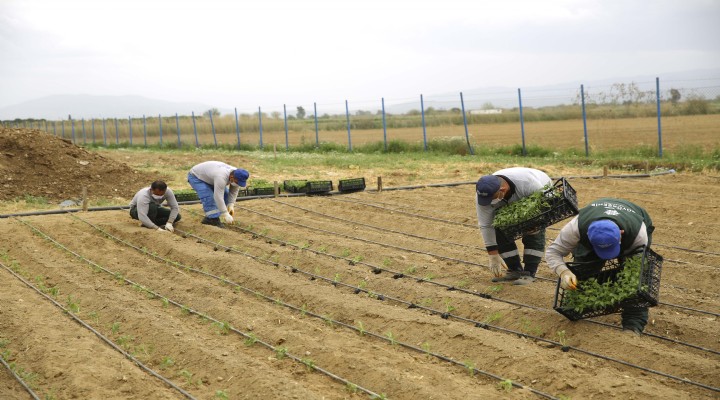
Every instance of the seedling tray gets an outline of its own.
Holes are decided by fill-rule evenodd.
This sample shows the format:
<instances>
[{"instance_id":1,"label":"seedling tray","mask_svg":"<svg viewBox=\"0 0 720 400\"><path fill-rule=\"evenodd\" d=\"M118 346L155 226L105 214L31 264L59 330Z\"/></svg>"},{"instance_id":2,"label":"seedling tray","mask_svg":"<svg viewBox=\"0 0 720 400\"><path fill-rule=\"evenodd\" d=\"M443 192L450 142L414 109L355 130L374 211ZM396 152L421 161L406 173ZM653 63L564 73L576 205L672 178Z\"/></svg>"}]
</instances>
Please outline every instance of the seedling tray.
<instances>
[{"instance_id":1,"label":"seedling tray","mask_svg":"<svg viewBox=\"0 0 720 400\"><path fill-rule=\"evenodd\" d=\"M253 195L273 195L275 194L274 187L260 187L256 188L251 188L249 192Z\"/></svg>"},{"instance_id":2,"label":"seedling tray","mask_svg":"<svg viewBox=\"0 0 720 400\"><path fill-rule=\"evenodd\" d=\"M565 219L572 216L577 215L579 211L576 192L564 178L560 178L554 183L552 187L544 191L543 195L549 200L549 207L540 214L536 216L516 224L501 228L498 228L509 240L516 240L526 234L537 232Z\"/></svg>"},{"instance_id":3,"label":"seedling tray","mask_svg":"<svg viewBox=\"0 0 720 400\"><path fill-rule=\"evenodd\" d=\"M286 192L293 193L307 193L307 180L285 180L283 183L283 187Z\"/></svg>"},{"instance_id":4,"label":"seedling tray","mask_svg":"<svg viewBox=\"0 0 720 400\"><path fill-rule=\"evenodd\" d=\"M310 194L317 193L325 193L329 192L333 190L333 186L332 181L308 181L306 185L306 193Z\"/></svg>"},{"instance_id":5,"label":"seedling tray","mask_svg":"<svg viewBox=\"0 0 720 400\"><path fill-rule=\"evenodd\" d=\"M583 309L578 309L570 306L571 300L570 292L561 288L558 280L555 294L554 309L572 321L589 318L621 312L625 308L650 307L658 305L663 257L648 248L642 251L641 262L637 286L631 295L616 303L604 306L594 306L589 304ZM607 260L599 270L597 263L592 264L584 263L567 263L568 268L576 275L579 284L591 278L595 278L600 285L609 282L616 283L625 267L626 259Z\"/></svg>"},{"instance_id":6,"label":"seedling tray","mask_svg":"<svg viewBox=\"0 0 720 400\"><path fill-rule=\"evenodd\" d=\"M341 192L350 192L361 191L365 190L366 186L365 179L363 178L353 178L351 179L345 179L339 181L338 190Z\"/></svg>"},{"instance_id":7,"label":"seedling tray","mask_svg":"<svg viewBox=\"0 0 720 400\"><path fill-rule=\"evenodd\" d=\"M194 190L190 190L184 189L186 190L181 190L173 191L175 197L178 202L187 201L193 201L198 200L198 198L197 194Z\"/></svg>"}]
</instances>

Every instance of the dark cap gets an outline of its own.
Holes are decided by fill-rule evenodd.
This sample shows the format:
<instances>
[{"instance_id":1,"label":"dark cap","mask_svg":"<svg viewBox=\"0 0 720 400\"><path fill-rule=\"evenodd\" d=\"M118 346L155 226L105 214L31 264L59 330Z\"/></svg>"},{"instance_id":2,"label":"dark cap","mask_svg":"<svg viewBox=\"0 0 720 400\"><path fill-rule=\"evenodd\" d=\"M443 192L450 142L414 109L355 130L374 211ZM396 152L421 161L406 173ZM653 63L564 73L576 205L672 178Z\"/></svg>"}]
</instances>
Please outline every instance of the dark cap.
<instances>
[{"instance_id":1,"label":"dark cap","mask_svg":"<svg viewBox=\"0 0 720 400\"><path fill-rule=\"evenodd\" d=\"M478 202L479 205L484 206L490 205L495 194L500 190L501 186L500 178L494 175L485 175L478 180L476 184L476 190Z\"/></svg>"}]
</instances>

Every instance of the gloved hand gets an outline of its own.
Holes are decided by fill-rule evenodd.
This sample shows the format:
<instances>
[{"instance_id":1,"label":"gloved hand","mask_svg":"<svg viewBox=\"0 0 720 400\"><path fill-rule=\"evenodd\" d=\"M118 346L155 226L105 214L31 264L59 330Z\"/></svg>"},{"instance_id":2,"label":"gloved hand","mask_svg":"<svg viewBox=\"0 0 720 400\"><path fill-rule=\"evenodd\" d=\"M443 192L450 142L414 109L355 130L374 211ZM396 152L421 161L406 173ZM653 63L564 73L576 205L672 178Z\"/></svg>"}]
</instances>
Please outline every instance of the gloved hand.
<instances>
[{"instance_id":1,"label":"gloved hand","mask_svg":"<svg viewBox=\"0 0 720 400\"><path fill-rule=\"evenodd\" d=\"M504 270L507 270L507 266L502 258L499 254L489 254L489 267L494 276L498 277L502 276Z\"/></svg>"},{"instance_id":2,"label":"gloved hand","mask_svg":"<svg viewBox=\"0 0 720 400\"><path fill-rule=\"evenodd\" d=\"M174 228L172 224L172 223L169 222L165 224L165 230L169 231L170 232L174 232Z\"/></svg>"},{"instance_id":3,"label":"gloved hand","mask_svg":"<svg viewBox=\"0 0 720 400\"><path fill-rule=\"evenodd\" d=\"M566 270L561 273L560 278L560 285L563 289L568 290L576 290L577 286L577 278L570 270Z\"/></svg>"},{"instance_id":4,"label":"gloved hand","mask_svg":"<svg viewBox=\"0 0 720 400\"><path fill-rule=\"evenodd\" d=\"M225 212L221 214L221 218L222 222L229 224L232 224L234 221L234 217L227 212Z\"/></svg>"},{"instance_id":5,"label":"gloved hand","mask_svg":"<svg viewBox=\"0 0 720 400\"><path fill-rule=\"evenodd\" d=\"M232 216L234 217L234 203L228 206L228 213Z\"/></svg>"},{"instance_id":6,"label":"gloved hand","mask_svg":"<svg viewBox=\"0 0 720 400\"><path fill-rule=\"evenodd\" d=\"M160 227L155 231L160 232L167 232L161 227Z\"/></svg>"}]
</instances>

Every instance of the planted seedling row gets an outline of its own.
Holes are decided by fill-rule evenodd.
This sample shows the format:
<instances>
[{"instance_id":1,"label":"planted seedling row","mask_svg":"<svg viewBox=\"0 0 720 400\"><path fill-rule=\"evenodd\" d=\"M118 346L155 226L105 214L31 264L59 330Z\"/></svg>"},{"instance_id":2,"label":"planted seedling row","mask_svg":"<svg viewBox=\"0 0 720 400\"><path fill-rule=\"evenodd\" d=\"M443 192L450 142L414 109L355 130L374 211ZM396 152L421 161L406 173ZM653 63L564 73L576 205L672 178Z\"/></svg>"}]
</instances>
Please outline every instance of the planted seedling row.
<instances>
[{"instance_id":1,"label":"planted seedling row","mask_svg":"<svg viewBox=\"0 0 720 400\"><path fill-rule=\"evenodd\" d=\"M171 304L180 309L181 313L187 315L191 314L196 315L203 320L208 321L219 328L221 334L226 334L232 332L242 336L246 345L250 345L258 343L272 350L280 359L285 358L295 361L301 364L310 371L318 371L327 376L346 385L348 387L352 387L355 392L360 391L376 398L382 398L382 395L360 386L329 371L316 365L314 361L306 357L302 358L289 353L286 348L272 346L268 342L261 340L253 333L243 332L235 328L224 321L221 321L205 313L198 311L179 302L169 298L147 287L126 278L117 272L111 271L103 267L67 248L42 232L37 230L40 235L59 246L64 250L77 257L95 269L102 271L116 279L126 284L131 286L140 292L146 293L150 299L160 299L164 307ZM106 236L111 237L107 232L103 232ZM147 256L152 254L146 251ZM231 282L224 280L227 284ZM189 267L184 267L187 271ZM32 229L38 229L31 226ZM136 250L144 251L138 248ZM194 272L203 272L195 270ZM212 275L205 273L205 275Z\"/></svg>"},{"instance_id":2,"label":"planted seedling row","mask_svg":"<svg viewBox=\"0 0 720 400\"><path fill-rule=\"evenodd\" d=\"M261 298L271 303L276 304L297 312L304 316L310 316L318 319L331 326L340 326L353 331L362 336L367 336L385 341L394 346L395 345L425 354L429 357L434 357L466 369L471 376L478 374L492 378L506 384L510 382L512 387L519 388L524 388L524 386L505 378L476 368L474 363L468 361L461 363L439 353L430 351L427 341L422 348L396 340L390 330L384 334L376 333L367 330L361 321L357 321L357 326L334 319L325 314L309 310L305 305L299 306L288 303L278 298L274 298L256 290L247 287L223 277L217 276L194 267L158 255L146 249L138 247L126 241L112 235L98 227L83 220L110 238L138 251L177 268L210 277L223 283L232 286L236 292L241 290L256 297ZM527 387L528 390L542 397L553 398L549 395ZM337 280L333 280L333 285L337 286ZM449 306L445 309L449 311L453 308ZM187 235L187 233L179 231L182 235ZM373 292L367 292L370 297ZM358 287L354 290L363 290Z\"/></svg>"},{"instance_id":3,"label":"planted seedling row","mask_svg":"<svg viewBox=\"0 0 720 400\"><path fill-rule=\"evenodd\" d=\"M377 265L358 260L358 256L352 258L329 254L325 251L321 251L315 250L305 245L299 245L280 239L271 237L260 232L236 226L229 229L250 233L255 237L264 237L268 243L277 243L281 246L288 246L314 253L315 254L332 258L346 260L351 265L364 265L370 268L374 274L379 274L382 272L388 272L396 279L406 277L413 279L420 283L426 282L430 284L445 288L446 290L459 292L506 303L526 308L547 311L553 311L549 308L535 306L507 299L504 299L492 294L498 292L502 287L502 285L497 285L491 286L482 292L466 289L462 287L462 282L458 282L452 285L439 282L434 279L438 278L434 276L424 276L426 277L413 276L411 270L406 270L401 272ZM647 333L645 334L655 338L690 347L698 350L720 354L720 352L698 345L674 339L658 334ZM590 320L588 322L617 330L621 329L620 327L606 322ZM191 209L187 211L194 213Z\"/></svg>"},{"instance_id":4,"label":"planted seedling row","mask_svg":"<svg viewBox=\"0 0 720 400\"><path fill-rule=\"evenodd\" d=\"M77 315L79 310L76 303L72 302L71 297L69 297L68 306L66 307L56 301L53 297L31 283L18 273L0 263L0 265L13 275L17 279L24 283L25 285L34 290L44 298L61 310L72 319L88 330L110 347L117 351L145 372L158 379L164 384L181 394L186 398L195 399L192 395L180 388L157 372L147 366L127 351L95 329ZM42 232L36 231L41 236L45 235Z\"/></svg>"},{"instance_id":5,"label":"planted seedling row","mask_svg":"<svg viewBox=\"0 0 720 400\"><path fill-rule=\"evenodd\" d=\"M132 247L139 251L146 253L150 255L151 253L148 251L147 250L133 245ZM168 260L167 261L167 262L178 267L179 268L184 268L187 266L179 265L175 265L178 263ZM327 323L329 322L327 316L322 316L323 320ZM228 247L223 246L224 251L225 250L230 250L230 248ZM213 244L214 247L222 246L218 244ZM202 273L205 271L198 271L196 272ZM224 278L218 277L215 278L222 279ZM228 284L232 285L235 283L230 283ZM153 253L152 252L153 256L155 256L155 253ZM269 301L273 299L268 299ZM178 232L181 233L183 232ZM191 236L194 237L196 236Z\"/></svg>"},{"instance_id":6,"label":"planted seedling row","mask_svg":"<svg viewBox=\"0 0 720 400\"><path fill-rule=\"evenodd\" d=\"M707 314L716 316L720 316L720 314L705 310L664 302L660 302L661 305ZM337 235L353 239L374 243L376 242L365 239L355 237L336 232L331 232ZM557 281L555 277L549 278L538 276L537 279L554 283ZM472 265L484 265L482 264L474 263L469 261L452 258L455 261ZM308 229L329 232L326 230L311 227L303 224L295 223ZM440 256L434 253L422 252L420 253L441 258L446 258L448 257ZM267 217L274 218L258 211L252 211L254 212ZM416 252L419 252L411 249L403 248L405 251ZM391 245L386 245L386 247L397 248L398 246ZM662 284L662 287L667 287L673 285ZM287 203L279 202L282 204L287 205ZM378 229L383 229L378 227L374 227ZM412 235L405 234L408 236L414 236ZM326 215L322 213L317 214ZM335 218L335 217L328 216L328 217ZM293 224L293 222L287 222Z\"/></svg>"},{"instance_id":7,"label":"planted seedling row","mask_svg":"<svg viewBox=\"0 0 720 400\"><path fill-rule=\"evenodd\" d=\"M572 349L590 356L617 363L647 372L666 377L675 380L692 384L705 389L716 390L717 388L698 382L692 381L659 371L648 368L629 362L576 347L566 345L558 341L547 339L534 335L506 328L459 316L449 312L445 312L420 305L389 295L382 293L375 293L359 287L354 287L355 293L365 293L374 298L396 302L405 305L409 308L415 308L427 311L447 319L451 318L473 324L478 327L492 329L551 344L563 349ZM291 268L294 272L298 272L310 276L312 280L321 280L332 284L334 281L330 278L321 276L289 266L284 267ZM352 288L352 285L334 282L333 286L349 287ZM214 243L191 234L192 237L198 238L211 244ZM239 252L240 254L247 255L247 254ZM235 250L227 248L234 252Z\"/></svg>"}]
</instances>

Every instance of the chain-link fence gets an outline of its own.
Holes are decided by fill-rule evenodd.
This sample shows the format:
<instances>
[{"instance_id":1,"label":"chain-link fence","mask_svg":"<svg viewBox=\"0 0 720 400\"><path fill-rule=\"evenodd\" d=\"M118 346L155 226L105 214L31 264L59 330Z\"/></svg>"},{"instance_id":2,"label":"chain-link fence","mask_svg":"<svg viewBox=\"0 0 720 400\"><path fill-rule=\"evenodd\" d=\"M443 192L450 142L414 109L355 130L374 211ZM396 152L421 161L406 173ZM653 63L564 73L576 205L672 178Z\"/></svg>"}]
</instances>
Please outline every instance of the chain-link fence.
<instances>
[{"instance_id":1,"label":"chain-link fence","mask_svg":"<svg viewBox=\"0 0 720 400\"><path fill-rule=\"evenodd\" d=\"M709 80L663 82L659 80L605 85L493 91L481 91L441 95L359 101L347 100L340 103L298 105L233 111L222 116L216 109L197 113L192 110L181 114L130 116L126 118L69 118L65 120L25 120L3 121L4 126L40 129L78 144L93 144L101 146L213 147L298 149L320 147L354 151L392 151L445 149L462 154L488 150L513 154L549 155L562 152L586 156L601 151L627 152L645 156L662 156L664 151L701 152L717 148L720 141L720 82Z\"/></svg>"}]
</instances>

